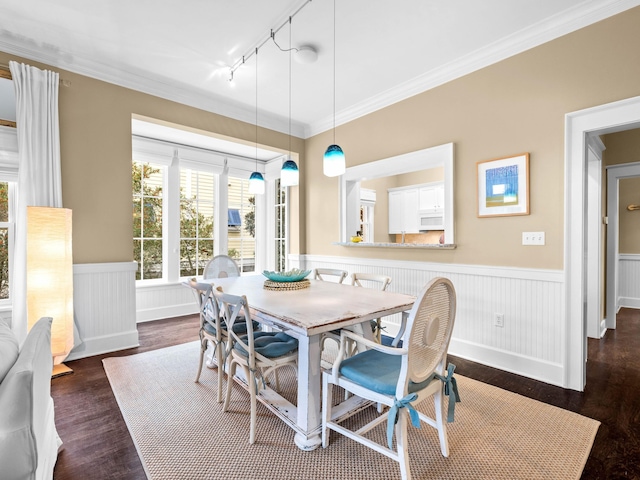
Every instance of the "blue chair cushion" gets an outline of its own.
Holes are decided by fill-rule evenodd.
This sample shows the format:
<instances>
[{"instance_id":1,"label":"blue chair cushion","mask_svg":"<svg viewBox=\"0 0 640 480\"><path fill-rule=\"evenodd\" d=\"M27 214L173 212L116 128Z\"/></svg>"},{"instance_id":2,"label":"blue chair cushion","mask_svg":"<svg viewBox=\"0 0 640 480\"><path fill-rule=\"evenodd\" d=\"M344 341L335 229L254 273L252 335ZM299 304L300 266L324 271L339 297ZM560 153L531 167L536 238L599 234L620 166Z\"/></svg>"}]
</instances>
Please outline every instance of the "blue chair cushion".
<instances>
[{"instance_id":1,"label":"blue chair cushion","mask_svg":"<svg viewBox=\"0 0 640 480\"><path fill-rule=\"evenodd\" d=\"M247 332L246 323L243 316L243 318L238 318L234 324L233 331L238 334L242 334ZM216 330L214 326L206 322L204 325L204 330L208 333L212 335L216 335ZM253 320L252 323L254 330L258 329L260 324L257 321ZM226 324L223 320L221 323L223 329L226 329Z\"/></svg>"},{"instance_id":2,"label":"blue chair cushion","mask_svg":"<svg viewBox=\"0 0 640 480\"><path fill-rule=\"evenodd\" d=\"M298 346L298 340L281 332L254 332L254 351L267 358L275 358L283 356L296 350ZM244 356L248 355L244 348L236 342L234 349ZM241 337L243 342L247 343L247 335Z\"/></svg>"},{"instance_id":3,"label":"blue chair cushion","mask_svg":"<svg viewBox=\"0 0 640 480\"><path fill-rule=\"evenodd\" d=\"M392 341L393 343L394 338L387 335L381 335L381 344L387 346L392 346ZM403 347L402 346L402 340L400 340L397 346L399 348Z\"/></svg>"},{"instance_id":4,"label":"blue chair cushion","mask_svg":"<svg viewBox=\"0 0 640 480\"><path fill-rule=\"evenodd\" d=\"M368 389L382 394L391 395L395 394L401 367L401 356L397 355L391 355L372 349L360 353L352 357L346 359L341 363L339 371L342 376ZM429 379L417 384L412 382L409 383L409 393L415 392L427 386L432 381Z\"/></svg>"}]
</instances>

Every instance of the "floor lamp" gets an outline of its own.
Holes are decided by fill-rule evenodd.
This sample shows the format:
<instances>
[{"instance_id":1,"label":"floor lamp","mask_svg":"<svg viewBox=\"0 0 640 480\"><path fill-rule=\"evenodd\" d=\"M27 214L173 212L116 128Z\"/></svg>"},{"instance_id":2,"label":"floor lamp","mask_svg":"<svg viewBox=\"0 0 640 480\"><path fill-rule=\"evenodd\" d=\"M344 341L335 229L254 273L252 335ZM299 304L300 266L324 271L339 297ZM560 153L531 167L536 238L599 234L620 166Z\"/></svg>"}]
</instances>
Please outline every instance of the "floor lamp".
<instances>
[{"instance_id":1,"label":"floor lamp","mask_svg":"<svg viewBox=\"0 0 640 480\"><path fill-rule=\"evenodd\" d=\"M29 330L40 317L53 317L51 343L54 367L52 377L72 373L72 370L62 363L73 347L73 274L72 251L72 213L71 209L48 207L27 207L27 317Z\"/></svg>"}]
</instances>

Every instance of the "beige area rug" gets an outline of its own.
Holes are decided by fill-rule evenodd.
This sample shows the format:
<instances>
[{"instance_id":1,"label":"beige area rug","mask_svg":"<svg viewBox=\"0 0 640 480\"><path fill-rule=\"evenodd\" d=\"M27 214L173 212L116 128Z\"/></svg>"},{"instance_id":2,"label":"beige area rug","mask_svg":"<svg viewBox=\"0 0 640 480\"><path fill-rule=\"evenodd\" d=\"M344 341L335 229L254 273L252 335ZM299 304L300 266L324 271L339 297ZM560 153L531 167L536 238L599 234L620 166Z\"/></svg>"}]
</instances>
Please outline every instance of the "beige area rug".
<instances>
[{"instance_id":1,"label":"beige area rug","mask_svg":"<svg viewBox=\"0 0 640 480\"><path fill-rule=\"evenodd\" d=\"M248 445L249 413L248 394L236 384L233 391L231 411L224 414L215 399L217 370L204 369L200 383L194 383L198 362L198 343L194 342L136 355L104 359L104 367L149 478L154 480L199 479L231 479L235 480L264 479L391 479L400 477L399 464L333 431L330 446L309 452L300 451L293 443L294 432L258 403L257 444ZM420 430L410 426L409 451L413 479L579 479L600 422L522 396L457 375L461 401L456 407L455 422L449 425L450 456L444 459L440 453L436 431L425 424ZM285 396L295 398L295 383L292 375ZM385 425L373 431L372 435L385 442Z\"/></svg>"}]
</instances>

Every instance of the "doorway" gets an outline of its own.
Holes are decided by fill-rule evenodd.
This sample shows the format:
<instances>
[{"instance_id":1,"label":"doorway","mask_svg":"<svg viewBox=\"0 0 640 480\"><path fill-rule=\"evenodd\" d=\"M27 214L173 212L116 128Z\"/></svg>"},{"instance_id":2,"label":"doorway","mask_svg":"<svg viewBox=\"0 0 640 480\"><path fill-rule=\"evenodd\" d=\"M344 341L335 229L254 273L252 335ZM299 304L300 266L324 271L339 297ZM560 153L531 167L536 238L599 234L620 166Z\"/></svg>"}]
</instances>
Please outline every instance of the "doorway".
<instances>
[{"instance_id":1,"label":"doorway","mask_svg":"<svg viewBox=\"0 0 640 480\"><path fill-rule=\"evenodd\" d=\"M640 176L640 162L633 163L612 165L607 167L607 199L608 213L607 246L606 305L606 328L616 328L616 316L620 306L619 298L620 286L620 229L621 225L620 218L620 199L621 183Z\"/></svg>"},{"instance_id":2,"label":"doorway","mask_svg":"<svg viewBox=\"0 0 640 480\"><path fill-rule=\"evenodd\" d=\"M565 354L563 387L583 391L586 382L587 336L586 320L588 272L586 259L588 250L587 228L588 197L587 178L588 174L587 155L587 136L592 135L599 135L632 129L640 127L640 96L567 114L565 118L565 242L564 246L565 272L565 311L564 350Z\"/></svg>"}]
</instances>

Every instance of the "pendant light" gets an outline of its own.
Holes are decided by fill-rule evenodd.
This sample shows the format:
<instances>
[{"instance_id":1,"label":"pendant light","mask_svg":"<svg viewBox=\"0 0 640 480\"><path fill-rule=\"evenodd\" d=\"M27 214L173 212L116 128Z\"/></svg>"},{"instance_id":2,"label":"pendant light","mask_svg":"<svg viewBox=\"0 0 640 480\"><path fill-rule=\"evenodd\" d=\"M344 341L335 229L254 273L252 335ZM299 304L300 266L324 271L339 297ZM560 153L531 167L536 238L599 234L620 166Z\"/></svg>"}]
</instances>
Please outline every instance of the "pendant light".
<instances>
[{"instance_id":1,"label":"pendant light","mask_svg":"<svg viewBox=\"0 0 640 480\"><path fill-rule=\"evenodd\" d=\"M258 47L255 51L256 59L256 70L255 74L256 82L256 87L255 91L256 97L256 112L255 127L256 131L255 135L256 139L256 170L250 175L249 182L249 187L248 189L250 194L264 194L265 190L265 181L263 175L258 170Z\"/></svg>"},{"instance_id":2,"label":"pendant light","mask_svg":"<svg viewBox=\"0 0 640 480\"><path fill-rule=\"evenodd\" d=\"M290 15L289 20L289 97L289 152L287 160L283 163L281 171L281 186L285 187L290 186L295 186L299 184L299 170L297 165L291 157L291 101L292 79L292 50L293 50L291 38L292 38L292 18Z\"/></svg>"},{"instance_id":3,"label":"pendant light","mask_svg":"<svg viewBox=\"0 0 640 480\"><path fill-rule=\"evenodd\" d=\"M336 144L335 138L336 98L336 19L335 0L334 1L334 19L333 66L333 144L328 147L324 154L323 163L323 174L329 177L339 176L345 173L346 163L344 153L341 147Z\"/></svg>"}]
</instances>

